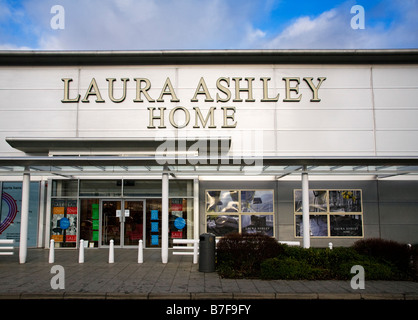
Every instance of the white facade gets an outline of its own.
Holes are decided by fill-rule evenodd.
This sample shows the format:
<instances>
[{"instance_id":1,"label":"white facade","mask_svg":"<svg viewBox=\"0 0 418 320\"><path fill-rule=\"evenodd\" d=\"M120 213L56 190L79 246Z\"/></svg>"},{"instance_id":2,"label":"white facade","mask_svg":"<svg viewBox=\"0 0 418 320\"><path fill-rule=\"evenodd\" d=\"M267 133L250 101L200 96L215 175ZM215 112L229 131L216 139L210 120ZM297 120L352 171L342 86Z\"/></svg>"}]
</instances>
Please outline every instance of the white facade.
<instances>
[{"instance_id":1,"label":"white facade","mask_svg":"<svg viewBox=\"0 0 418 320\"><path fill-rule=\"evenodd\" d=\"M159 139L163 137L230 136L233 151L238 154L250 153L264 156L309 157L418 157L418 138L417 107L418 65L277 65L189 66L166 66L41 67L0 67L0 113L0 156L19 156L23 154L7 144L6 137L79 138L93 137L108 138L140 138ZM313 85L318 85L318 78L325 78L317 91L320 101L311 102L314 92L303 78L312 78ZM126 83L126 97L121 103L112 102L109 96L109 83L113 83L113 98L120 99L123 95L123 78L129 79ZM155 102L149 102L142 92L138 92L137 85L146 86L145 80L141 82L135 78L149 79L150 89L146 91ZM61 79L70 79L68 98L73 99L80 95L78 101L63 103L65 82ZM236 95L237 82L241 90L251 85L252 102L248 102L248 92L242 91ZM203 119L209 118L205 129L195 110L198 106ZM88 88L94 78L102 99L98 100L94 87ZM164 122L165 128L161 129L160 108L164 108ZM171 83L175 98L171 94L170 88L165 85L168 78ZM288 98L296 101L286 102L286 84L288 80ZM263 87L267 87L268 96L263 98ZM205 93L201 79L206 83L208 97ZM179 107L185 108L175 110L170 122L170 111ZM135 102L139 93L143 102ZM180 127L188 123L184 128L174 128L173 124ZM266 98L276 101L262 102ZM191 101L195 95L198 101ZM190 118L186 119L186 110Z\"/></svg>"},{"instance_id":2,"label":"white facade","mask_svg":"<svg viewBox=\"0 0 418 320\"><path fill-rule=\"evenodd\" d=\"M249 200L243 197L259 193L272 200L268 211L254 211L254 222L269 225L269 234L281 240L301 241L305 245L326 246L330 240L339 245L347 245L362 237L382 237L415 242L418 220L415 213L418 202L413 195L418 186L418 52L411 50L399 51L337 51L135 52L0 52L3 59L0 68L0 181L26 181L22 193L27 212L28 174L32 181L40 181L39 221L37 247L47 247L57 219L58 203L66 203L62 212L78 215L72 241L75 245L83 236L82 217L93 204L99 212L89 240L99 246L105 246L105 207L114 203L121 206L136 201L143 211L143 236L152 232L146 226L151 203L161 201L162 221L158 228L161 237L163 262L167 262L167 246L172 237L197 238L200 233L212 231L218 217L225 216L238 232L265 229L251 225L250 209L261 203L261 198ZM164 192L146 195L138 191L128 194L128 188L150 180L157 181ZM362 198L354 211L339 208L330 201L345 194ZM346 237L335 231L335 221L358 220L358 232ZM224 189L237 194L234 214L224 212L226 205L218 198ZM182 231L175 231L167 219L181 217L179 204L184 205L184 216L189 220ZM311 211L306 207L314 193L323 196L322 209ZM114 189L108 193L99 182L97 190L85 192L84 187L100 180L110 181ZM316 234L311 223L311 235L306 237L308 217L321 221L323 230ZM178 187L179 194L167 191L169 181L189 181ZM406 209L400 221L392 221L395 206ZM393 197L386 203L380 196L393 194L402 189L408 196ZM120 218L121 233L129 229ZM62 191L70 187L72 194ZM387 182L398 180L396 186ZM132 243L125 239L120 245ZM296 197L301 189L302 199ZM26 258L23 247L22 261ZM68 185L56 181L69 181Z\"/></svg>"}]
</instances>

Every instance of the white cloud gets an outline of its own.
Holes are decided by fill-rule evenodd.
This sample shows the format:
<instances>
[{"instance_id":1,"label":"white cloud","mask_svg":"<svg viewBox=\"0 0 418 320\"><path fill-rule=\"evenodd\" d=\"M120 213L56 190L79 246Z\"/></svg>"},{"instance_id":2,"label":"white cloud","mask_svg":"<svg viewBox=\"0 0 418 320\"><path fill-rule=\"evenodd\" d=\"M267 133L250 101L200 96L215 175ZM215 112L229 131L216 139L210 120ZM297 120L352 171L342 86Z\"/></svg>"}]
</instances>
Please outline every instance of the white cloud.
<instances>
[{"instance_id":1,"label":"white cloud","mask_svg":"<svg viewBox=\"0 0 418 320\"><path fill-rule=\"evenodd\" d=\"M366 25L365 29L351 29L351 20L355 15L350 13L351 6L347 3L332 9L314 17L307 16L299 17L278 34L266 41L262 46L270 49L274 48L279 49L363 49L418 47L418 24L417 20L418 10L418 5L417 1L403 1L393 5L385 10L398 18L392 21L387 27L384 22L378 23L370 23L375 12L372 9L366 12Z\"/></svg>"},{"instance_id":2,"label":"white cloud","mask_svg":"<svg viewBox=\"0 0 418 320\"><path fill-rule=\"evenodd\" d=\"M245 47L255 43L264 36L264 32L253 27L251 23L254 12L263 11L256 2L249 0L242 0L239 4L233 1L211 0L200 1L190 0L163 1L153 0L142 0L138 1L128 0L109 1L97 0L84 1L80 0L75 0L63 3L65 10L65 29L56 31L46 27L40 38L39 43L41 49L90 49L99 50L110 49L114 50L139 49L200 49L223 48L228 49L241 46ZM45 7L39 17L43 19L51 19L51 15L45 17ZM39 10L38 6L32 10Z\"/></svg>"}]
</instances>

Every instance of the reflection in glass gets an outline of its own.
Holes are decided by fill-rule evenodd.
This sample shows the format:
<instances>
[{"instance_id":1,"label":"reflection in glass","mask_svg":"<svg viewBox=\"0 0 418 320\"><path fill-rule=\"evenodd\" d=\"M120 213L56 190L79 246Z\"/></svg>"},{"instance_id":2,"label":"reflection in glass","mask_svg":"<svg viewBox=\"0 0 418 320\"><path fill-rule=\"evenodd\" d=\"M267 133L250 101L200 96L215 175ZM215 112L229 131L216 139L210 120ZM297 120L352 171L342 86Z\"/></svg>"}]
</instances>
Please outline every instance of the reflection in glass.
<instances>
[{"instance_id":1,"label":"reflection in glass","mask_svg":"<svg viewBox=\"0 0 418 320\"><path fill-rule=\"evenodd\" d=\"M325 190L309 190L309 212L327 212L327 191ZM302 191L300 190L295 190L294 197L295 195L295 212L302 212Z\"/></svg>"},{"instance_id":2,"label":"reflection in glass","mask_svg":"<svg viewBox=\"0 0 418 320\"><path fill-rule=\"evenodd\" d=\"M212 233L216 236L223 236L229 233L235 232L239 232L239 215L208 215L206 223L207 223L207 232Z\"/></svg>"},{"instance_id":3,"label":"reflection in glass","mask_svg":"<svg viewBox=\"0 0 418 320\"><path fill-rule=\"evenodd\" d=\"M231 191L222 190L220 191L207 191L206 196L207 200L206 207L206 212L217 212L221 213L228 212L234 212L234 213L239 211L239 204L238 191L235 190Z\"/></svg>"},{"instance_id":4,"label":"reflection in glass","mask_svg":"<svg viewBox=\"0 0 418 320\"><path fill-rule=\"evenodd\" d=\"M362 212L361 203L361 194L360 190L344 190L340 191L329 191L330 205L330 212Z\"/></svg>"},{"instance_id":5,"label":"reflection in glass","mask_svg":"<svg viewBox=\"0 0 418 320\"><path fill-rule=\"evenodd\" d=\"M327 215L310 215L309 219L310 221L310 236L317 237L324 237L328 236L328 230ZM296 215L295 221L296 223L296 236L299 237L303 237L303 222L302 215Z\"/></svg>"},{"instance_id":6,"label":"reflection in glass","mask_svg":"<svg viewBox=\"0 0 418 320\"><path fill-rule=\"evenodd\" d=\"M252 191L241 191L241 200L242 204L241 208L242 212L273 212L273 190L254 190Z\"/></svg>"}]
</instances>

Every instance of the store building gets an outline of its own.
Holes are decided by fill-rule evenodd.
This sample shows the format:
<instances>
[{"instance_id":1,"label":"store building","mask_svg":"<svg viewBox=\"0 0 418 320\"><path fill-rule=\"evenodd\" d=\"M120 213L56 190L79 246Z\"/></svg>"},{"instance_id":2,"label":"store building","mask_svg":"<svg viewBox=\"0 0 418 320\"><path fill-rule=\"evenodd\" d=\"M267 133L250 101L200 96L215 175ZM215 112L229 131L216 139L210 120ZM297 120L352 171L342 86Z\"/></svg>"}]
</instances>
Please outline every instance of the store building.
<instances>
[{"instance_id":1,"label":"store building","mask_svg":"<svg viewBox=\"0 0 418 320\"><path fill-rule=\"evenodd\" d=\"M362 238L379 237L409 243L418 243L418 50L282 50L240 51L90 51L78 52L0 51L0 185L2 197L0 209L0 238L15 239L20 249L20 262L25 263L27 247L48 248L50 239L54 239L56 247L77 248L82 238L89 248L106 248L112 238L117 247L137 246L142 239L146 248L161 248L163 263L168 261L168 250L175 238L196 239L201 233L210 232L220 237L230 232L263 233L283 241L300 241L303 246L347 246Z\"/></svg>"}]
</instances>

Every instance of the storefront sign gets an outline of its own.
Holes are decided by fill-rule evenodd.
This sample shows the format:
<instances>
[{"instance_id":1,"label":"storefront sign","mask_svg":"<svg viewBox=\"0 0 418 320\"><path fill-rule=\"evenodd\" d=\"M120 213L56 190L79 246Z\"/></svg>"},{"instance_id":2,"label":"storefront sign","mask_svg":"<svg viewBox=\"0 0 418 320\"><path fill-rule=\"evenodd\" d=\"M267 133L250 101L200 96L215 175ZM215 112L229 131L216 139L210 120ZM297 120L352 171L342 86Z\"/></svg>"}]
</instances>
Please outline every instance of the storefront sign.
<instances>
[{"instance_id":1,"label":"storefront sign","mask_svg":"<svg viewBox=\"0 0 418 320\"><path fill-rule=\"evenodd\" d=\"M307 88L311 94L306 98L311 102L320 102L319 90L326 77L319 77L315 80L311 77L291 77L281 77L282 84L277 87L281 92L269 87L271 77L261 77L257 79L253 77L219 77L215 83L210 83L215 89L209 90L205 77L201 77L196 85L192 95L186 98L181 98L177 89L173 87L171 79L167 76L158 96L151 96L150 90L152 86L151 80L147 78L121 78L122 88L122 93L115 97L114 89L117 78L106 78L108 97L104 96L96 79L92 78L83 96L80 94L72 95L70 85L74 78L62 78L64 86L62 103L88 103L92 102L103 103L109 100L113 103L120 103L126 100L135 103L146 103L149 116L147 129L167 129L167 122L174 128L181 129L193 124L193 128L207 128L211 129L222 128L236 128L238 120L236 114L237 110L235 105L211 106L205 115L199 106L185 107L184 103L198 103L200 96L204 102L217 103L266 102L299 102L306 97L299 92ZM128 98L128 83L132 79L135 84L135 97ZM154 104L169 102L182 104L169 109L165 106L155 106ZM260 86L262 90L262 97L257 97L254 93ZM215 118L219 118L222 125L215 124ZM104 81L99 79L99 84L103 85ZM255 82L259 82L256 89ZM158 87L162 83L156 83ZM149 106L150 102L154 106ZM178 120L180 116L182 120Z\"/></svg>"}]
</instances>

